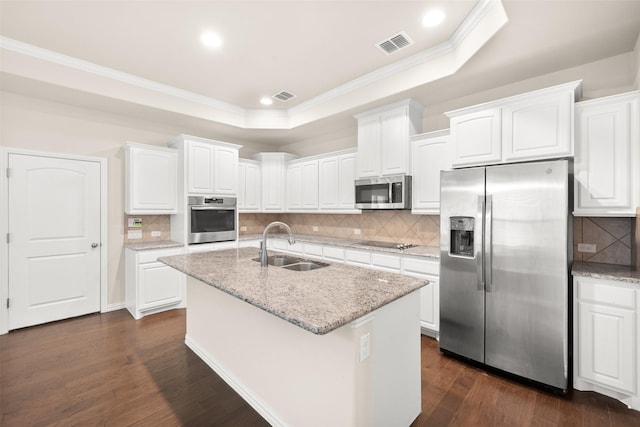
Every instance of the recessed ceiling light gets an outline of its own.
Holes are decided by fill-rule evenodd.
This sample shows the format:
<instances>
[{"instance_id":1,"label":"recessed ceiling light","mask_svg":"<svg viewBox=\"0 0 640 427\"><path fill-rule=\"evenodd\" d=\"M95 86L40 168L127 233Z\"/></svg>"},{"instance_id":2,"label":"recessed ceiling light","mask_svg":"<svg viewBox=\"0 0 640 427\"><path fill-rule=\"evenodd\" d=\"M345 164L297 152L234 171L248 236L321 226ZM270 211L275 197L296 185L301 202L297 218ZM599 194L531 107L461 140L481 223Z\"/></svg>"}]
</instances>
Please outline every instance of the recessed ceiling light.
<instances>
[{"instance_id":1,"label":"recessed ceiling light","mask_svg":"<svg viewBox=\"0 0 640 427\"><path fill-rule=\"evenodd\" d=\"M273 102L271 98L269 97L263 97L260 99L260 103L264 105L272 105Z\"/></svg>"},{"instance_id":2,"label":"recessed ceiling light","mask_svg":"<svg viewBox=\"0 0 640 427\"><path fill-rule=\"evenodd\" d=\"M206 32L201 35L201 40L204 45L211 48L217 48L221 46L222 42L221 38L217 35L213 33L209 32Z\"/></svg>"},{"instance_id":3,"label":"recessed ceiling light","mask_svg":"<svg viewBox=\"0 0 640 427\"><path fill-rule=\"evenodd\" d=\"M434 27L440 24L444 21L446 15L443 11L439 10L432 10L426 14L423 18L422 22L423 26L428 27Z\"/></svg>"}]
</instances>

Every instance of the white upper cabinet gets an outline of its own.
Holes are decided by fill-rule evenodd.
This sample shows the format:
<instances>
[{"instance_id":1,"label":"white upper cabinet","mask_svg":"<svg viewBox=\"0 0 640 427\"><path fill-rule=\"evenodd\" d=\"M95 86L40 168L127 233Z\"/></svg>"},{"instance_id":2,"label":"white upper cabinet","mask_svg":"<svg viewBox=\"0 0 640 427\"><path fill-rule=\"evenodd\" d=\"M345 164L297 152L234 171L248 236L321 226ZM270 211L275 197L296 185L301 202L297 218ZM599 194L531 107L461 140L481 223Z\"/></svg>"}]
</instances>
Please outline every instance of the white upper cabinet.
<instances>
[{"instance_id":1,"label":"white upper cabinet","mask_svg":"<svg viewBox=\"0 0 640 427\"><path fill-rule=\"evenodd\" d=\"M260 211L261 188L260 173L260 163L256 161L245 159L240 159L239 162L238 185L238 196L237 205L240 212Z\"/></svg>"},{"instance_id":2,"label":"white upper cabinet","mask_svg":"<svg viewBox=\"0 0 640 427\"><path fill-rule=\"evenodd\" d=\"M180 135L170 142L170 146L177 148L183 152L184 160L184 171L186 175L186 194L219 195L236 195L238 190L238 151L241 146L233 144L186 135Z\"/></svg>"},{"instance_id":3,"label":"white upper cabinet","mask_svg":"<svg viewBox=\"0 0 640 427\"><path fill-rule=\"evenodd\" d=\"M423 214L439 214L440 206L440 171L451 169L452 157L449 130L445 130L417 135L411 137L413 170L412 193L412 213Z\"/></svg>"},{"instance_id":4,"label":"white upper cabinet","mask_svg":"<svg viewBox=\"0 0 640 427\"><path fill-rule=\"evenodd\" d=\"M640 119L639 112L640 92L633 92L583 102L576 104L577 126L576 124L577 139L574 169L575 170L574 215L585 216L636 216L636 208L640 202L640 176L639 171Z\"/></svg>"},{"instance_id":5,"label":"white upper cabinet","mask_svg":"<svg viewBox=\"0 0 640 427\"><path fill-rule=\"evenodd\" d=\"M221 146L214 146L214 153L213 186L214 184L213 193L216 194L227 194L232 195L237 194L238 164L239 161L237 148L233 148Z\"/></svg>"},{"instance_id":6,"label":"white upper cabinet","mask_svg":"<svg viewBox=\"0 0 640 427\"><path fill-rule=\"evenodd\" d=\"M132 143L128 143L123 147L125 162L125 213L130 214L172 214L177 212L177 153L175 149Z\"/></svg>"},{"instance_id":7,"label":"white upper cabinet","mask_svg":"<svg viewBox=\"0 0 640 427\"><path fill-rule=\"evenodd\" d=\"M261 168L261 211L266 212L270 211L279 212L285 211L286 206L285 201L287 165L289 161L295 159L295 156L287 153L269 152L264 153L258 153L251 157L260 162Z\"/></svg>"},{"instance_id":8,"label":"white upper cabinet","mask_svg":"<svg viewBox=\"0 0 640 427\"><path fill-rule=\"evenodd\" d=\"M355 194L354 185L356 170L356 153L351 151L345 154L333 155L319 159L319 208L322 210L344 210L348 209L353 210L355 203Z\"/></svg>"},{"instance_id":9,"label":"white upper cabinet","mask_svg":"<svg viewBox=\"0 0 640 427\"><path fill-rule=\"evenodd\" d=\"M295 161L289 164L287 170L287 208L290 210L318 210L318 204L319 184L318 177L318 160L308 160L299 162Z\"/></svg>"},{"instance_id":10,"label":"white upper cabinet","mask_svg":"<svg viewBox=\"0 0 640 427\"><path fill-rule=\"evenodd\" d=\"M355 116L358 120L358 140L357 173L359 178L388 175L407 174L411 173L409 136L421 132L422 126L422 115L423 107L413 100L408 99L403 101L363 113Z\"/></svg>"},{"instance_id":11,"label":"white upper cabinet","mask_svg":"<svg viewBox=\"0 0 640 427\"><path fill-rule=\"evenodd\" d=\"M451 135L454 150L453 155L453 167L461 167L496 164L573 156L573 133L574 101L580 97L582 83L578 81L552 87L476 106L469 107L446 113L450 117Z\"/></svg>"},{"instance_id":12,"label":"white upper cabinet","mask_svg":"<svg viewBox=\"0 0 640 427\"><path fill-rule=\"evenodd\" d=\"M501 112L499 108L491 108L483 110L471 112L460 116L451 117L450 123L451 129L451 139L456 141L454 163L457 166L500 163L502 156L502 143Z\"/></svg>"}]
</instances>

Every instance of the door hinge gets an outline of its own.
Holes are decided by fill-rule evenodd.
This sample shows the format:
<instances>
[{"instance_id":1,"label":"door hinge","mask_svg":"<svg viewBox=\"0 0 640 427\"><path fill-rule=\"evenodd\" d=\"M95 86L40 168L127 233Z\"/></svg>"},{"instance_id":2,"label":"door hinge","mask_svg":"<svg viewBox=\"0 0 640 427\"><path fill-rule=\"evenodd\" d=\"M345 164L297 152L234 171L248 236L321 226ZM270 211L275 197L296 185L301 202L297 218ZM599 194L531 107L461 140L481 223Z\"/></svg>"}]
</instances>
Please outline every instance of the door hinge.
<instances>
[{"instance_id":1,"label":"door hinge","mask_svg":"<svg viewBox=\"0 0 640 427\"><path fill-rule=\"evenodd\" d=\"M10 233L6 233L6 243L9 244L10 242Z\"/></svg>"},{"instance_id":2,"label":"door hinge","mask_svg":"<svg viewBox=\"0 0 640 427\"><path fill-rule=\"evenodd\" d=\"M7 309L10 308L10 300L11 299L7 298L6 303L6 307Z\"/></svg>"},{"instance_id":3,"label":"door hinge","mask_svg":"<svg viewBox=\"0 0 640 427\"><path fill-rule=\"evenodd\" d=\"M7 167L6 170L6 177L9 178L10 178L11 174L11 169Z\"/></svg>"}]
</instances>

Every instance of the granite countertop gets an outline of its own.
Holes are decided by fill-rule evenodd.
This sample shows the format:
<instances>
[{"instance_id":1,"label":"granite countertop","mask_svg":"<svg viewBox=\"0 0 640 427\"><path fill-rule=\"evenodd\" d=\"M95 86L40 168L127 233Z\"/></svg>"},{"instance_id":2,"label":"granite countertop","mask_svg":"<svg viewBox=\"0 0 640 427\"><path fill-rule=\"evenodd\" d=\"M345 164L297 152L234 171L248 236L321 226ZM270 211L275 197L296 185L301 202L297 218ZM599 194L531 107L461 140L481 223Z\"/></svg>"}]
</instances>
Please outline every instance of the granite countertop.
<instances>
[{"instance_id":1,"label":"granite countertop","mask_svg":"<svg viewBox=\"0 0 640 427\"><path fill-rule=\"evenodd\" d=\"M572 275L575 276L589 277L632 283L640 285L640 271L637 271L631 267L619 265L598 263L584 262L574 262L572 266Z\"/></svg>"},{"instance_id":2,"label":"granite countertop","mask_svg":"<svg viewBox=\"0 0 640 427\"><path fill-rule=\"evenodd\" d=\"M420 256L437 259L440 257L440 248L436 247L420 245L405 249L386 248L377 246L371 246L363 244L364 240L334 237L330 237L298 234L294 233L295 240L301 242L323 244L355 249L370 250L382 252ZM248 234L239 236L238 240L253 240L262 238L262 234ZM289 236L285 233L269 233L269 239L276 238L286 240Z\"/></svg>"},{"instance_id":3,"label":"granite countertop","mask_svg":"<svg viewBox=\"0 0 640 427\"><path fill-rule=\"evenodd\" d=\"M125 248L135 251L149 250L156 249L164 249L166 248L181 247L185 244L170 240L161 240L159 241L151 241L131 243L126 244Z\"/></svg>"},{"instance_id":4,"label":"granite countertop","mask_svg":"<svg viewBox=\"0 0 640 427\"><path fill-rule=\"evenodd\" d=\"M241 248L221 251L197 253L157 258L162 262L188 275L318 335L325 334L369 313L428 284L427 280L336 263L323 268L309 271L293 271L274 266L263 268L253 259L258 257L258 248ZM270 250L269 256L282 252Z\"/></svg>"}]
</instances>

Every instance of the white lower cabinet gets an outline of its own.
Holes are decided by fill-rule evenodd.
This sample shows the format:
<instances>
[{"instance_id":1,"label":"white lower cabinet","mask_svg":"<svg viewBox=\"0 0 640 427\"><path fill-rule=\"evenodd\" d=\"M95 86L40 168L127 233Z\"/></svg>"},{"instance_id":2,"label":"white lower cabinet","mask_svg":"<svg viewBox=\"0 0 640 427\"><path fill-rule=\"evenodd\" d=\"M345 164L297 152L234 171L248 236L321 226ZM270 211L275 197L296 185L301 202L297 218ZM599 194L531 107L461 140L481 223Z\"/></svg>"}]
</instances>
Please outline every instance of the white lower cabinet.
<instances>
[{"instance_id":1,"label":"white lower cabinet","mask_svg":"<svg viewBox=\"0 0 640 427\"><path fill-rule=\"evenodd\" d=\"M426 279L431 283L420 290L421 310L420 318L421 320L421 329L424 334L438 338L439 332L439 261L426 259L425 258L406 255L403 258L403 274Z\"/></svg>"},{"instance_id":2,"label":"white lower cabinet","mask_svg":"<svg viewBox=\"0 0 640 427\"><path fill-rule=\"evenodd\" d=\"M638 389L640 381L640 323L639 319L640 291L634 288L632 284L622 282L584 277L574 277L574 388L583 391L595 391L622 401L631 408L640 410L640 394Z\"/></svg>"},{"instance_id":3,"label":"white lower cabinet","mask_svg":"<svg viewBox=\"0 0 640 427\"><path fill-rule=\"evenodd\" d=\"M183 247L176 248L136 251L126 248L125 257L126 295L126 307L135 319L139 319L144 316L166 310L185 306L185 277L183 273L158 261L159 257L178 255L183 253Z\"/></svg>"}]
</instances>

